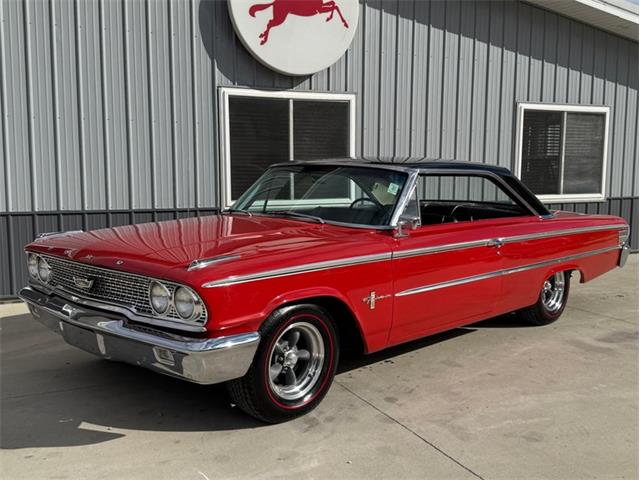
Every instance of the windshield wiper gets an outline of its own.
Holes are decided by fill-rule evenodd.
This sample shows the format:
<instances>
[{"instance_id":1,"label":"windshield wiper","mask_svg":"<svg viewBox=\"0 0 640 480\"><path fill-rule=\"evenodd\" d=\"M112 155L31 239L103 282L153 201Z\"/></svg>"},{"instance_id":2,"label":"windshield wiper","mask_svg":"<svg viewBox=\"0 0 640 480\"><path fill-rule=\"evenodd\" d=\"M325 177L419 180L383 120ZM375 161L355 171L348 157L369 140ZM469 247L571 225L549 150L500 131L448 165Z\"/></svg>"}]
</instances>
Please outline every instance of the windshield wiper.
<instances>
[{"instance_id":1,"label":"windshield wiper","mask_svg":"<svg viewBox=\"0 0 640 480\"><path fill-rule=\"evenodd\" d=\"M275 210L277 211L268 211L262 213L269 215L276 215L283 216L296 217L302 219L309 219L321 224L326 224L325 220L320 217L308 214L292 211L281 211Z\"/></svg>"},{"instance_id":2,"label":"windshield wiper","mask_svg":"<svg viewBox=\"0 0 640 480\"><path fill-rule=\"evenodd\" d=\"M222 210L221 213L228 213L235 214L233 213L241 214L245 214L249 216L253 216L253 215L250 211L242 209L230 208L229 208Z\"/></svg>"}]
</instances>

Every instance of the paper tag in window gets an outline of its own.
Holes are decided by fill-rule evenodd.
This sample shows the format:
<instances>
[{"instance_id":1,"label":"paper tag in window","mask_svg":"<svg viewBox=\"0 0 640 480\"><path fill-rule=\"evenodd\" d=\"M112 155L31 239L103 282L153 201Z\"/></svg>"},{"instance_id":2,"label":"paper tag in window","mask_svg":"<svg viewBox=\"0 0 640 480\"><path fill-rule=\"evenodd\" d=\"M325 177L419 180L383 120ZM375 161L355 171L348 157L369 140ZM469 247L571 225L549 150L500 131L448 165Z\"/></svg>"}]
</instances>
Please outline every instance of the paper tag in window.
<instances>
[{"instance_id":1,"label":"paper tag in window","mask_svg":"<svg viewBox=\"0 0 640 480\"><path fill-rule=\"evenodd\" d=\"M394 183L390 183L388 188L387 191L387 192L394 196L397 194L399 187L399 185Z\"/></svg>"}]
</instances>

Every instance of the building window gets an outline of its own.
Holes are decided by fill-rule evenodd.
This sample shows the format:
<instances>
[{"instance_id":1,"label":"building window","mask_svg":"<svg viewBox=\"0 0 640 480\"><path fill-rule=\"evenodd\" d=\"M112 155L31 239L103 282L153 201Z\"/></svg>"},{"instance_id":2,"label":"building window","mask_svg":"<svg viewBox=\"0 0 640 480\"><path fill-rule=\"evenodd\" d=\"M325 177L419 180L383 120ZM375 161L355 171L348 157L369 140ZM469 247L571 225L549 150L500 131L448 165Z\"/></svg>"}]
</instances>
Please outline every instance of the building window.
<instances>
[{"instance_id":1,"label":"building window","mask_svg":"<svg viewBox=\"0 0 640 480\"><path fill-rule=\"evenodd\" d=\"M606 155L607 149L609 107L532 104L519 104L518 109L518 129L516 175L544 202L593 201L605 200Z\"/></svg>"},{"instance_id":2,"label":"building window","mask_svg":"<svg viewBox=\"0 0 640 480\"><path fill-rule=\"evenodd\" d=\"M355 96L351 94L338 94L303 92L274 92L232 88L221 88L220 93L220 113L222 166L222 197L225 205L231 205L271 164L295 160L354 157L355 153ZM337 199L350 197L353 186L346 183L340 190L332 193ZM291 184L291 199L295 198L297 190L304 187Z\"/></svg>"}]
</instances>

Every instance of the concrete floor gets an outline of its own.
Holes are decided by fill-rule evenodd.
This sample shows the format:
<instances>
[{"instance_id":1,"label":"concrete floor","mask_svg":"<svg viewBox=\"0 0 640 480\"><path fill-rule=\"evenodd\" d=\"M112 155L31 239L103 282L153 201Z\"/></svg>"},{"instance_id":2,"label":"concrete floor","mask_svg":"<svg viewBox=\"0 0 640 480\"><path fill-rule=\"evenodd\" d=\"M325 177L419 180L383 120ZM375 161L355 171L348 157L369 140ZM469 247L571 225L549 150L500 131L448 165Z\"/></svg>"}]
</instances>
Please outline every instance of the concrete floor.
<instances>
[{"instance_id":1,"label":"concrete floor","mask_svg":"<svg viewBox=\"0 0 640 480\"><path fill-rule=\"evenodd\" d=\"M370 356L344 362L332 388L322 405L309 415L289 423L265 427L228 405L223 388L191 385L126 365L103 361L68 346L29 317L23 305L0 305L1 385L2 389L0 475L4 479L91 479L114 478L185 479L294 477L301 478L472 478L499 479L536 478L579 479L638 478L638 257L634 255L627 266L585 285L573 284L569 305L560 321L548 327L524 328L507 319L495 319Z\"/></svg>"}]
</instances>

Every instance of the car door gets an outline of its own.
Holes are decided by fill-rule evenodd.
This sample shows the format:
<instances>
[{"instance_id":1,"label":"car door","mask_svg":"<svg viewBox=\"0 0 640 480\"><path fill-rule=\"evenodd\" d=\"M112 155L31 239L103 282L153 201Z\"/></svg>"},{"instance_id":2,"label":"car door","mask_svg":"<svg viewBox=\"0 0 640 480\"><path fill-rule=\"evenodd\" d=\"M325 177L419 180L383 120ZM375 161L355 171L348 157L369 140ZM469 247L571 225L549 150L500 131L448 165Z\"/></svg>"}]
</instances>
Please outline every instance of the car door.
<instances>
[{"instance_id":1,"label":"car door","mask_svg":"<svg viewBox=\"0 0 640 480\"><path fill-rule=\"evenodd\" d=\"M394 297L394 312L389 344L395 344L493 316L502 288L500 241L496 234L503 226L518 220L522 210L507 196L508 206L503 206L496 201L497 197L503 198L494 180L480 175L447 175L421 175L416 187L415 198L407 206L404 217L419 213L420 226L396 236L393 255ZM488 206L484 212L482 198L489 198ZM514 216L509 215L512 207Z\"/></svg>"}]
</instances>

